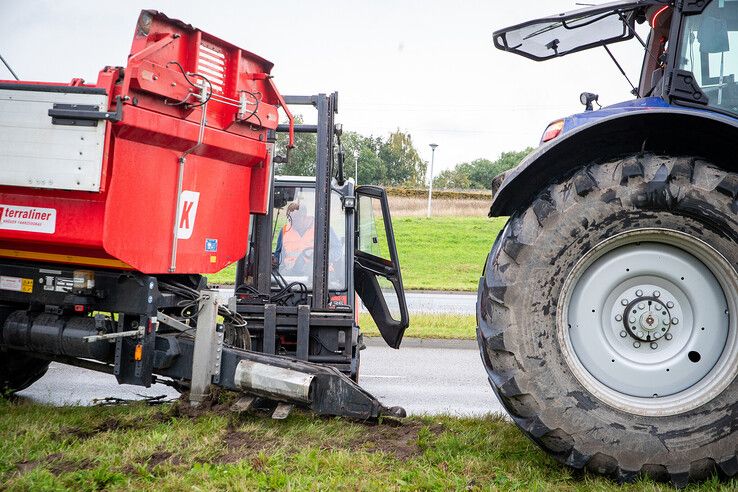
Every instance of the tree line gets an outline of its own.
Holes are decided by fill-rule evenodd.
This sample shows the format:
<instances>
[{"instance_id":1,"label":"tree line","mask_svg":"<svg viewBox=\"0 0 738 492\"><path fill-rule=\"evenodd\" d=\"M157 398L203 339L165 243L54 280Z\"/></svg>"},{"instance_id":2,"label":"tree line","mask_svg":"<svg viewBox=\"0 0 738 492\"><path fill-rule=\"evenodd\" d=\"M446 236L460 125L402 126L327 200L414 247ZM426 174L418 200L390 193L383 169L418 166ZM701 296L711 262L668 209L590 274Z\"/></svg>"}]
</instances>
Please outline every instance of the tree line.
<instances>
[{"instance_id":1,"label":"tree line","mask_svg":"<svg viewBox=\"0 0 738 492\"><path fill-rule=\"evenodd\" d=\"M428 162L423 160L414 145L410 134L397 129L386 137L365 136L355 132L344 132L341 138L345 154L345 172L347 176L354 176L358 160L358 183L415 188L426 188L427 181ZM445 170L434 178L434 187L456 189L489 189L495 176L516 166L532 149L516 152L504 152L495 161L482 158L458 164L452 169ZM277 164L276 173L280 175L315 176L316 134L295 134L295 147L290 150L288 162ZM287 137L283 134L279 134L277 144L278 155L287 156Z\"/></svg>"},{"instance_id":2,"label":"tree line","mask_svg":"<svg viewBox=\"0 0 738 492\"><path fill-rule=\"evenodd\" d=\"M446 189L491 189L492 180L496 176L515 167L534 149L529 148L519 151L503 152L495 161L484 158L479 158L472 161L458 164L453 168L442 171L434 179L434 187Z\"/></svg>"}]
</instances>

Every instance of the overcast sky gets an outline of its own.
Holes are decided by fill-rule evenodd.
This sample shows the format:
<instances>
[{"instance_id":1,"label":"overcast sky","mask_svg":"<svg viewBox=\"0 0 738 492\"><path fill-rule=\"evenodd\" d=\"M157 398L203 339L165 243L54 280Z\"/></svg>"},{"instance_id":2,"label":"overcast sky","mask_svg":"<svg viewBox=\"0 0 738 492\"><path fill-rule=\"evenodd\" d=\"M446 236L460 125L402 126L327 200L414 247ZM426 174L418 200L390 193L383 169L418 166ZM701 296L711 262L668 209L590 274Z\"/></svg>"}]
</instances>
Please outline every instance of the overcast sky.
<instances>
[{"instance_id":1,"label":"overcast sky","mask_svg":"<svg viewBox=\"0 0 738 492\"><path fill-rule=\"evenodd\" d=\"M253 1L239 0L122 0L0 0L0 52L23 80L66 81L79 76L92 83L105 65L125 65L139 11L147 7L158 10L271 60L278 85L283 94L308 94L339 91L339 119L345 129L382 136L398 128L410 133L423 158L430 161L429 143L437 143L436 171L479 157L494 158L501 152L536 145L545 126L553 119L580 111L579 92L597 92L603 105L631 98L630 88L602 47L540 64L493 48L491 35L494 30L533 18L579 8L572 0L455 0L287 0ZM643 52L636 40L612 48L636 83ZM0 80L11 75L0 65Z\"/></svg>"}]
</instances>

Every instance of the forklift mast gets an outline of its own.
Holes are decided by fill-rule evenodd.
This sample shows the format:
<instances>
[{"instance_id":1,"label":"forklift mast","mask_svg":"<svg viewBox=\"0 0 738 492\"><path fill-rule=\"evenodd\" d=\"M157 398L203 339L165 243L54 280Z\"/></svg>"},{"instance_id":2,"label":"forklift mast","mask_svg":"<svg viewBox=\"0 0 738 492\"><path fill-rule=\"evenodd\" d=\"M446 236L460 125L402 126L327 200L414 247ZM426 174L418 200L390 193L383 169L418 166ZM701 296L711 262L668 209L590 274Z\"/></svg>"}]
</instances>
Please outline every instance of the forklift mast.
<instances>
[{"instance_id":1,"label":"forklift mast","mask_svg":"<svg viewBox=\"0 0 738 492\"><path fill-rule=\"evenodd\" d=\"M295 133L313 133L317 135L315 177L274 177L266 215L251 215L251 241L247 255L238 262L236 276L236 309L248 322L250 349L269 354L282 354L314 362L331 365L354 378L358 379L359 353L363 346L358 320L359 307L357 294L363 298L368 309L390 346L397 348L409 321L386 195L383 189L369 186L355 187L353 181L342 176L342 166L334 164L342 159L340 144L341 126L334 123L339 101L337 93L308 96L284 96L285 103L294 106L313 106L317 111L317 125L301 124L294 127ZM281 210L297 191L305 189L314 193L314 214L311 276L302 282L285 282L273 260L273 252L279 217L274 210ZM345 269L344 283L339 293L331 288L330 275L331 237L341 241L343 257L341 268ZM373 238L369 243L386 245L384 259L359 249L361 227ZM331 217L346 221L339 235L331 226ZM393 290L396 298L394 316L385 298ZM377 278L389 280L393 288L383 291ZM369 208L364 215L356 213L360 202L365 202ZM289 132L289 125L279 125L277 132ZM270 144L273 152L276 133L270 133ZM378 221L383 227L376 228L374 210L379 214ZM275 156L275 162L284 161L283 157ZM358 221L365 216L363 225Z\"/></svg>"},{"instance_id":2,"label":"forklift mast","mask_svg":"<svg viewBox=\"0 0 738 492\"><path fill-rule=\"evenodd\" d=\"M330 197L334 156L334 139L337 129L335 125L335 115L338 109L338 93L328 95L322 94L311 96L284 96L285 104L293 106L314 106L318 113L318 123L314 125L294 125L294 133L317 133L316 177L315 186L315 220L312 310L322 311L327 309L329 295L327 282L328 272L328 252L330 209ZM271 259L272 255L274 191L272 186L266 215L252 215L255 250L254 267L256 281L254 287L261 292L268 292L271 288L273 272ZM240 285L247 280L245 275L246 257L238 262L236 285ZM273 154L276 140L274 131L269 133L269 139ZM277 132L289 132L289 125L279 125Z\"/></svg>"}]
</instances>

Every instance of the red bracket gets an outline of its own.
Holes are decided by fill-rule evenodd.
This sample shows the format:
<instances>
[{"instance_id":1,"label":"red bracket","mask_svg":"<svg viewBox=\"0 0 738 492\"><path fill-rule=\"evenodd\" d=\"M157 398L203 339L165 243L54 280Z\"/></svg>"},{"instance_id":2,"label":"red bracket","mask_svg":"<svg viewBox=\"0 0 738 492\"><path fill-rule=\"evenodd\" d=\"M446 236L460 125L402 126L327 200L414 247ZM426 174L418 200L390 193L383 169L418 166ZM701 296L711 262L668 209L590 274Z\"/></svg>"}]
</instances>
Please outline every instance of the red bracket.
<instances>
[{"instance_id":1,"label":"red bracket","mask_svg":"<svg viewBox=\"0 0 738 492\"><path fill-rule=\"evenodd\" d=\"M280 105L283 109L288 118L289 124L289 141L288 148L294 148L294 118L290 110L283 97L277 88L273 81L273 78L269 77L266 80L270 85L276 96L278 100Z\"/></svg>"},{"instance_id":2,"label":"red bracket","mask_svg":"<svg viewBox=\"0 0 738 492\"><path fill-rule=\"evenodd\" d=\"M121 92L124 101L126 101L130 87L131 80L134 70L132 70L134 64L150 54L163 48L181 36L178 34L170 33L158 41L152 44L140 51L131 55L128 61L128 68L125 72Z\"/></svg>"}]
</instances>

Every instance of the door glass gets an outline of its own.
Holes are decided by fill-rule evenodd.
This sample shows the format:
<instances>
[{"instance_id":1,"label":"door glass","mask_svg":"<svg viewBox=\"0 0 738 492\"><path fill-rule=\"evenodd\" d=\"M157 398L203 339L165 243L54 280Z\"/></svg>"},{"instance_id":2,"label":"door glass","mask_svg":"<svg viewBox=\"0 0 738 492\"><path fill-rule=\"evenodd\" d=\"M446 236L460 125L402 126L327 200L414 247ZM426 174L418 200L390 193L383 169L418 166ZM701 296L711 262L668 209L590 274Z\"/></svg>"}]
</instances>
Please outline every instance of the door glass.
<instances>
[{"instance_id":1,"label":"door glass","mask_svg":"<svg viewBox=\"0 0 738 492\"><path fill-rule=\"evenodd\" d=\"M357 250L391 262L391 259L383 215L381 202L379 198L361 195L359 198L359 231L358 245Z\"/></svg>"},{"instance_id":2,"label":"door glass","mask_svg":"<svg viewBox=\"0 0 738 492\"><path fill-rule=\"evenodd\" d=\"M397 321L401 319L401 313L399 305L399 299L395 287L392 282L385 278L380 276L377 277L377 278L385 301L389 310L390 315L393 320Z\"/></svg>"},{"instance_id":3,"label":"door glass","mask_svg":"<svg viewBox=\"0 0 738 492\"><path fill-rule=\"evenodd\" d=\"M738 1L724 0L715 0L709 4L701 14L686 17L683 29L680 47L679 68L691 72L709 101L710 106L733 112L738 112L738 86L735 81L738 73Z\"/></svg>"},{"instance_id":4,"label":"door glass","mask_svg":"<svg viewBox=\"0 0 738 492\"><path fill-rule=\"evenodd\" d=\"M273 215L273 264L287 283L298 282L304 284L308 290L312 289L314 236L315 230L315 189L311 187L289 186L276 186ZM331 204L329 250L329 265L328 282L330 291L346 291L346 253L345 248L346 220L339 192L331 191Z\"/></svg>"},{"instance_id":5,"label":"door glass","mask_svg":"<svg viewBox=\"0 0 738 492\"><path fill-rule=\"evenodd\" d=\"M627 40L633 37L633 32L636 9L643 7L640 2L629 1L605 6L597 6L532 21L498 31L494 36L495 45L500 49L510 51L537 60L545 60L590 48Z\"/></svg>"},{"instance_id":6,"label":"door glass","mask_svg":"<svg viewBox=\"0 0 738 492\"><path fill-rule=\"evenodd\" d=\"M340 194L333 190L331 194L330 217L329 260L328 285L329 291L347 291L346 280L347 263L346 248L346 216Z\"/></svg>"}]
</instances>

